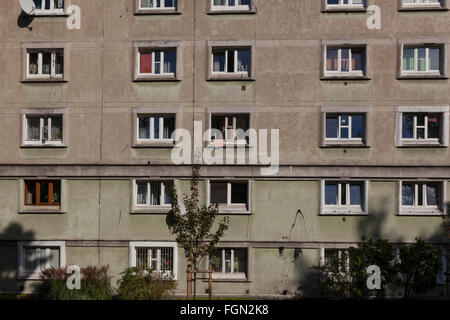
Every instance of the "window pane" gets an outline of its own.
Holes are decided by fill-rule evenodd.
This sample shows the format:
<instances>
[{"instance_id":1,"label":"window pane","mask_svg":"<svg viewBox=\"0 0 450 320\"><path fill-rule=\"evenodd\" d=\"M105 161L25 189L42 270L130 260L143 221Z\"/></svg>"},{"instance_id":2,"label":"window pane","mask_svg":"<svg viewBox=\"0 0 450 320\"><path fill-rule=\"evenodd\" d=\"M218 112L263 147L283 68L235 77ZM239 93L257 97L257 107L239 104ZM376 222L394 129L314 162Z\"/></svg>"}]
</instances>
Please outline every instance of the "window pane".
<instances>
[{"instance_id":1,"label":"window pane","mask_svg":"<svg viewBox=\"0 0 450 320\"><path fill-rule=\"evenodd\" d=\"M225 51L214 51L213 54L213 72L224 72L225 70Z\"/></svg>"},{"instance_id":2,"label":"window pane","mask_svg":"<svg viewBox=\"0 0 450 320\"><path fill-rule=\"evenodd\" d=\"M402 138L405 139L412 139L414 136L414 115L410 114L403 114L402 127Z\"/></svg>"},{"instance_id":3,"label":"window pane","mask_svg":"<svg viewBox=\"0 0 450 320\"><path fill-rule=\"evenodd\" d=\"M245 249L234 249L234 265L233 272L238 273L246 273L247 267L247 250Z\"/></svg>"},{"instance_id":4,"label":"window pane","mask_svg":"<svg viewBox=\"0 0 450 320\"><path fill-rule=\"evenodd\" d=\"M60 116L54 116L51 118L52 122L51 135L51 140L57 141L61 141L62 139L62 117Z\"/></svg>"},{"instance_id":5,"label":"window pane","mask_svg":"<svg viewBox=\"0 0 450 320\"><path fill-rule=\"evenodd\" d=\"M362 188L361 184L350 184L350 204L353 205L361 205L362 203L361 198L362 200Z\"/></svg>"},{"instance_id":6,"label":"window pane","mask_svg":"<svg viewBox=\"0 0 450 320\"><path fill-rule=\"evenodd\" d=\"M27 117L27 140L30 141L39 141L40 139L40 117Z\"/></svg>"},{"instance_id":7,"label":"window pane","mask_svg":"<svg viewBox=\"0 0 450 320\"><path fill-rule=\"evenodd\" d=\"M33 181L27 181L26 183L25 181L26 187L26 195L25 204L27 205L31 205L36 204L36 183Z\"/></svg>"},{"instance_id":8,"label":"window pane","mask_svg":"<svg viewBox=\"0 0 450 320\"><path fill-rule=\"evenodd\" d=\"M147 182L143 183L139 182L141 183L137 183L137 197L136 202L139 206L140 205L146 204L147 194Z\"/></svg>"},{"instance_id":9,"label":"window pane","mask_svg":"<svg viewBox=\"0 0 450 320\"><path fill-rule=\"evenodd\" d=\"M176 51L168 51L164 53L164 73L175 73L176 71Z\"/></svg>"},{"instance_id":10,"label":"window pane","mask_svg":"<svg viewBox=\"0 0 450 320\"><path fill-rule=\"evenodd\" d=\"M38 53L29 53L29 74L37 75L38 73Z\"/></svg>"},{"instance_id":11,"label":"window pane","mask_svg":"<svg viewBox=\"0 0 450 320\"><path fill-rule=\"evenodd\" d=\"M228 50L227 53L227 72L231 73L235 72L235 50Z\"/></svg>"},{"instance_id":12,"label":"window pane","mask_svg":"<svg viewBox=\"0 0 450 320\"><path fill-rule=\"evenodd\" d=\"M45 204L49 204L49 183L46 181L40 181L39 184L40 184L40 188L39 199L40 203Z\"/></svg>"},{"instance_id":13,"label":"window pane","mask_svg":"<svg viewBox=\"0 0 450 320\"><path fill-rule=\"evenodd\" d=\"M52 204L56 204L60 203L61 199L60 185L60 181L54 181L53 184L52 202Z\"/></svg>"},{"instance_id":14,"label":"window pane","mask_svg":"<svg viewBox=\"0 0 450 320\"><path fill-rule=\"evenodd\" d=\"M39 267L40 271L47 269L47 252L46 248L39 248Z\"/></svg>"},{"instance_id":15,"label":"window pane","mask_svg":"<svg viewBox=\"0 0 450 320\"><path fill-rule=\"evenodd\" d=\"M49 266L49 267L58 268L59 268L60 264L60 255L59 248L50 248Z\"/></svg>"},{"instance_id":16,"label":"window pane","mask_svg":"<svg viewBox=\"0 0 450 320\"><path fill-rule=\"evenodd\" d=\"M225 116L212 116L211 119L211 129L216 129L214 130L216 131L212 130L211 137L213 139L219 139L221 140L225 138Z\"/></svg>"},{"instance_id":17,"label":"window pane","mask_svg":"<svg viewBox=\"0 0 450 320\"><path fill-rule=\"evenodd\" d=\"M160 258L161 272L173 272L173 248L164 247L159 249L160 251Z\"/></svg>"},{"instance_id":18,"label":"window pane","mask_svg":"<svg viewBox=\"0 0 450 320\"><path fill-rule=\"evenodd\" d=\"M426 71L426 49L424 48L418 48L418 71Z\"/></svg>"},{"instance_id":19,"label":"window pane","mask_svg":"<svg viewBox=\"0 0 450 320\"><path fill-rule=\"evenodd\" d=\"M351 54L352 52L352 70L355 71L363 71L363 67L364 51L361 49L352 49Z\"/></svg>"},{"instance_id":20,"label":"window pane","mask_svg":"<svg viewBox=\"0 0 450 320\"><path fill-rule=\"evenodd\" d=\"M225 252L225 273L230 273L231 271L231 251L230 249L226 249Z\"/></svg>"},{"instance_id":21,"label":"window pane","mask_svg":"<svg viewBox=\"0 0 450 320\"><path fill-rule=\"evenodd\" d=\"M439 120L440 119L439 114L429 114L428 117L428 138L435 139L439 138L440 133Z\"/></svg>"},{"instance_id":22,"label":"window pane","mask_svg":"<svg viewBox=\"0 0 450 320\"><path fill-rule=\"evenodd\" d=\"M349 70L349 56L350 50L348 49L341 49L341 71L344 72L348 72Z\"/></svg>"},{"instance_id":23,"label":"window pane","mask_svg":"<svg viewBox=\"0 0 450 320\"><path fill-rule=\"evenodd\" d=\"M429 48L429 70L438 71L440 70L440 49L438 48Z\"/></svg>"},{"instance_id":24,"label":"window pane","mask_svg":"<svg viewBox=\"0 0 450 320\"><path fill-rule=\"evenodd\" d=\"M153 123L153 138L156 139L160 139L160 134L159 130L160 126L160 117L153 117L154 122Z\"/></svg>"},{"instance_id":25,"label":"window pane","mask_svg":"<svg viewBox=\"0 0 450 320\"><path fill-rule=\"evenodd\" d=\"M414 71L414 49L412 48L404 48L403 51L403 70L406 71Z\"/></svg>"},{"instance_id":26,"label":"window pane","mask_svg":"<svg viewBox=\"0 0 450 320\"><path fill-rule=\"evenodd\" d=\"M35 5L36 9L42 9L42 1L44 0L33 0Z\"/></svg>"},{"instance_id":27,"label":"window pane","mask_svg":"<svg viewBox=\"0 0 450 320\"><path fill-rule=\"evenodd\" d=\"M172 186L173 188L173 182L169 181L167 182L163 182L164 188L164 204L169 205L171 204L170 189Z\"/></svg>"},{"instance_id":28,"label":"window pane","mask_svg":"<svg viewBox=\"0 0 450 320\"><path fill-rule=\"evenodd\" d=\"M238 59L237 63L238 63L237 67L237 71L250 73L250 51L248 50L238 50Z\"/></svg>"},{"instance_id":29,"label":"window pane","mask_svg":"<svg viewBox=\"0 0 450 320\"><path fill-rule=\"evenodd\" d=\"M42 60L43 58L42 67L42 74L45 74L50 75L51 71L51 53L49 52L45 52L43 53L42 54Z\"/></svg>"},{"instance_id":30,"label":"window pane","mask_svg":"<svg viewBox=\"0 0 450 320\"><path fill-rule=\"evenodd\" d=\"M325 204L328 205L337 205L337 193L338 187L337 189L337 184L328 184L328 182L325 186Z\"/></svg>"},{"instance_id":31,"label":"window pane","mask_svg":"<svg viewBox=\"0 0 450 320\"><path fill-rule=\"evenodd\" d=\"M64 7L64 0L53 0L55 1L54 3L54 7L58 9L63 9Z\"/></svg>"},{"instance_id":32,"label":"window pane","mask_svg":"<svg viewBox=\"0 0 450 320\"><path fill-rule=\"evenodd\" d=\"M426 186L427 205L430 206L438 206L439 202L439 185L436 183L428 183Z\"/></svg>"},{"instance_id":33,"label":"window pane","mask_svg":"<svg viewBox=\"0 0 450 320\"><path fill-rule=\"evenodd\" d=\"M336 115L327 115L326 118L326 138L337 138L338 136L338 116Z\"/></svg>"},{"instance_id":34,"label":"window pane","mask_svg":"<svg viewBox=\"0 0 450 320\"><path fill-rule=\"evenodd\" d=\"M364 119L363 115L353 115L352 118L352 130L351 137L354 138L361 138L363 137L364 127Z\"/></svg>"},{"instance_id":35,"label":"window pane","mask_svg":"<svg viewBox=\"0 0 450 320\"><path fill-rule=\"evenodd\" d=\"M403 184L402 187L402 205L405 206L413 206L414 204L414 184Z\"/></svg>"},{"instance_id":36,"label":"window pane","mask_svg":"<svg viewBox=\"0 0 450 320\"><path fill-rule=\"evenodd\" d=\"M223 273L222 272L222 250L214 250L209 256L209 262L212 266L213 272Z\"/></svg>"},{"instance_id":37,"label":"window pane","mask_svg":"<svg viewBox=\"0 0 450 320\"><path fill-rule=\"evenodd\" d=\"M139 139L150 139L150 118L148 117L139 117Z\"/></svg>"},{"instance_id":38,"label":"window pane","mask_svg":"<svg viewBox=\"0 0 450 320\"><path fill-rule=\"evenodd\" d=\"M161 52L159 51L157 51L155 52L154 53L155 68L154 73L156 74L160 74L161 72Z\"/></svg>"},{"instance_id":39,"label":"window pane","mask_svg":"<svg viewBox=\"0 0 450 320\"><path fill-rule=\"evenodd\" d=\"M36 270L38 261L37 253L36 250L38 249L34 248L24 248L24 267L26 272L31 272L35 270Z\"/></svg>"},{"instance_id":40,"label":"window pane","mask_svg":"<svg viewBox=\"0 0 450 320\"><path fill-rule=\"evenodd\" d=\"M248 187L247 183L232 183L231 188L231 203L236 204L246 204L247 202L247 197Z\"/></svg>"},{"instance_id":41,"label":"window pane","mask_svg":"<svg viewBox=\"0 0 450 320\"><path fill-rule=\"evenodd\" d=\"M58 75L62 75L63 73L64 60L64 56L62 52L56 52L55 63L55 74Z\"/></svg>"},{"instance_id":42,"label":"window pane","mask_svg":"<svg viewBox=\"0 0 450 320\"><path fill-rule=\"evenodd\" d=\"M173 117L164 117L164 123L163 138L166 139L174 139L175 122L175 117L171 116Z\"/></svg>"},{"instance_id":43,"label":"window pane","mask_svg":"<svg viewBox=\"0 0 450 320\"><path fill-rule=\"evenodd\" d=\"M329 71L338 71L338 50L336 49L327 49L327 53L326 70Z\"/></svg>"},{"instance_id":44,"label":"window pane","mask_svg":"<svg viewBox=\"0 0 450 320\"><path fill-rule=\"evenodd\" d=\"M148 205L160 205L161 187L161 183L159 182L154 181L150 183L150 204Z\"/></svg>"},{"instance_id":45,"label":"window pane","mask_svg":"<svg viewBox=\"0 0 450 320\"><path fill-rule=\"evenodd\" d=\"M141 52L140 55L140 73L143 74L147 74L152 73L152 53L150 52Z\"/></svg>"},{"instance_id":46,"label":"window pane","mask_svg":"<svg viewBox=\"0 0 450 320\"><path fill-rule=\"evenodd\" d=\"M227 202L227 183L225 182L212 182L210 183L211 189L210 187L211 194L210 192L211 199L211 203L224 204L228 203Z\"/></svg>"}]
</instances>

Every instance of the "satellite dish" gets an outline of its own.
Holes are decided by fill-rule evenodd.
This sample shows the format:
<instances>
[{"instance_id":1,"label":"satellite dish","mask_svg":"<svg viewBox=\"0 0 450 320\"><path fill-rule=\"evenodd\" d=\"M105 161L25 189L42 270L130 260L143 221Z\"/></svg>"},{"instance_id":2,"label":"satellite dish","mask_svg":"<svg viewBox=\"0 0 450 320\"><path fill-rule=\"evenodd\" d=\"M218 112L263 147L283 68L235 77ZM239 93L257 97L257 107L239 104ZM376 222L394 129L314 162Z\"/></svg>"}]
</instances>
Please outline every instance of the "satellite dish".
<instances>
[{"instance_id":1,"label":"satellite dish","mask_svg":"<svg viewBox=\"0 0 450 320\"><path fill-rule=\"evenodd\" d=\"M35 4L33 0L19 0L20 5L24 13L25 13L28 15L33 15L36 8Z\"/></svg>"}]
</instances>

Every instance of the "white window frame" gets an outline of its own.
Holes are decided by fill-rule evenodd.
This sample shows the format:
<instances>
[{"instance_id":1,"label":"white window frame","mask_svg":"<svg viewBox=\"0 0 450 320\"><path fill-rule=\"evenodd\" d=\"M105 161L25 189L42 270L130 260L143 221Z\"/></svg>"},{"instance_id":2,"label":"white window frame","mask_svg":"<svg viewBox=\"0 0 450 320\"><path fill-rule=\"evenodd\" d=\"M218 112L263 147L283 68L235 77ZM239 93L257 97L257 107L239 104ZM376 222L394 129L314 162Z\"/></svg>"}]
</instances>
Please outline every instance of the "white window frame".
<instances>
[{"instance_id":1,"label":"white window frame","mask_svg":"<svg viewBox=\"0 0 450 320\"><path fill-rule=\"evenodd\" d=\"M325 138L326 142L361 142L363 141L366 130L365 129L366 123L365 114L361 113L332 113L330 112L326 114L326 120L328 115L335 115L338 117L337 138L332 138L326 137L326 133L327 129L325 126ZM357 116L355 115L364 117L363 118L363 137L359 138L353 138L352 135L352 116ZM348 128L348 129L349 135L348 133L349 138L342 138L341 135L341 129L344 128ZM348 116L349 122L348 126L341 125L341 117L343 116ZM325 124L326 126L326 121Z\"/></svg>"},{"instance_id":2,"label":"white window frame","mask_svg":"<svg viewBox=\"0 0 450 320\"><path fill-rule=\"evenodd\" d=\"M177 281L178 259L178 246L177 242L154 242L141 241L137 242L129 242L129 267L136 267L136 248L142 247L147 248L172 248L173 252L173 265L172 278ZM171 273L166 273L164 274L168 275Z\"/></svg>"},{"instance_id":3,"label":"white window frame","mask_svg":"<svg viewBox=\"0 0 450 320\"><path fill-rule=\"evenodd\" d=\"M237 181L211 179L207 181L207 204L210 205L211 203L211 182L218 182L227 183L227 204L219 204L219 213L233 212L237 211L238 212L249 213L250 211L251 188L251 184L250 180L235 180ZM231 194L231 188L233 183L247 183L247 203L232 203L231 200L232 195Z\"/></svg>"},{"instance_id":4,"label":"white window frame","mask_svg":"<svg viewBox=\"0 0 450 320\"><path fill-rule=\"evenodd\" d=\"M45 247L47 251L46 253L48 259L50 249L51 248L59 248L59 267L64 267L66 264L65 241L19 241L17 245L18 252L17 261L18 270L17 271L18 278L21 279L39 280L41 273L38 269L32 272L27 272L25 269L25 248L30 247L35 247L40 248ZM47 258L47 266L48 264L48 260Z\"/></svg>"},{"instance_id":5,"label":"white window frame","mask_svg":"<svg viewBox=\"0 0 450 320\"><path fill-rule=\"evenodd\" d=\"M172 180L158 180L154 179L156 180L135 180L133 181L134 189L133 201L134 205L137 209L144 208L167 207L167 208L171 207L171 203L167 204L166 205L165 200L166 192L168 192L165 187L164 183L166 183L170 182L174 183L174 181ZM151 184L152 182L156 182L160 183L160 188L161 194L159 195L160 203L159 205L150 205L151 188ZM138 183L146 183L147 185L147 192L146 203L144 204L138 204L137 202L138 188Z\"/></svg>"},{"instance_id":6,"label":"white window frame","mask_svg":"<svg viewBox=\"0 0 450 320\"><path fill-rule=\"evenodd\" d=\"M325 180L321 180L321 204L320 215L368 215L368 198L369 180L350 180L340 181L329 179ZM325 186L327 182L337 184L338 193L337 204L335 205L327 205L325 202ZM359 183L363 189L361 196L361 205L350 205L350 184L356 184ZM346 205L341 205L342 185L345 185L346 191Z\"/></svg>"},{"instance_id":7,"label":"white window frame","mask_svg":"<svg viewBox=\"0 0 450 320\"><path fill-rule=\"evenodd\" d=\"M424 214L429 215L441 215L445 212L446 202L446 181L405 181L401 180L399 183L399 214L402 215L420 215ZM435 206L427 206L426 185L427 182L432 183L436 183L440 184L440 189L441 197L440 202ZM403 194L402 189L403 183L414 184L414 204L410 206L403 205ZM419 206L418 201L419 184L423 184L422 193L422 197L423 205Z\"/></svg>"},{"instance_id":8,"label":"white window frame","mask_svg":"<svg viewBox=\"0 0 450 320\"><path fill-rule=\"evenodd\" d=\"M347 253L348 253L348 247L347 249L341 248L320 248L320 265L321 267L325 266L326 259L325 252L326 250L330 250L337 251L338 253L338 258L341 259L342 253L343 252L347 251ZM345 266L346 272L350 271L349 270L350 262L350 258L349 254L347 254L346 265Z\"/></svg>"},{"instance_id":9,"label":"white window frame","mask_svg":"<svg viewBox=\"0 0 450 320\"><path fill-rule=\"evenodd\" d=\"M339 4L328 4L328 0L324 0L325 2L326 7L330 9L335 8L364 8L366 0L363 0L361 4L354 4L353 1L355 0L348 0L348 4L346 4L345 5L344 0L339 0Z\"/></svg>"},{"instance_id":10,"label":"white window frame","mask_svg":"<svg viewBox=\"0 0 450 320\"><path fill-rule=\"evenodd\" d=\"M54 4L54 0L51 0L50 3L50 9L35 9L34 12L35 15L64 15L65 13L66 0L64 0L63 7L64 8L55 8ZM45 7L45 0L41 0L44 5Z\"/></svg>"},{"instance_id":11,"label":"white window frame","mask_svg":"<svg viewBox=\"0 0 450 320\"><path fill-rule=\"evenodd\" d=\"M443 2L441 1L435 2L431 2L431 0L412 0L415 2L413 3L408 3L404 1L406 0L401 0L402 2L402 6L406 8L411 7L439 7L437 8L443 7Z\"/></svg>"},{"instance_id":12,"label":"white window frame","mask_svg":"<svg viewBox=\"0 0 450 320\"><path fill-rule=\"evenodd\" d=\"M173 142L175 138L174 131L170 134L174 136L173 140L172 138L161 138L162 137L164 136L164 118L173 117L173 118L175 122L176 116L173 114L163 114L159 115L155 114L137 114L136 121L136 141L139 143L151 142L156 141L162 141ZM150 118L150 138L148 139L140 138L139 135L139 128L140 118L144 118L142 117L149 118ZM154 131L155 117L159 117L159 136L160 138L154 138ZM175 132L176 128L174 128Z\"/></svg>"},{"instance_id":13,"label":"white window frame","mask_svg":"<svg viewBox=\"0 0 450 320\"><path fill-rule=\"evenodd\" d=\"M324 76L352 76L361 77L365 76L366 72L367 60L367 46L344 46L330 45L326 45L324 55ZM327 54L328 50L338 50L338 71L331 71L327 70ZM351 65L352 57L352 50L354 49L363 51L363 70L352 70L352 63ZM349 49L349 71L342 71L342 50L346 50Z\"/></svg>"},{"instance_id":14,"label":"white window frame","mask_svg":"<svg viewBox=\"0 0 450 320\"><path fill-rule=\"evenodd\" d=\"M209 114L209 127L210 131L209 138L209 144L219 147L223 145L227 146L229 145L231 146L236 145L243 146L248 145L247 141L244 136L244 140L238 140L237 131L238 130L237 125L237 117L241 116L242 117L247 116L249 125L248 131L250 128L250 114L245 113L239 114L231 114L213 113ZM225 130L225 137L221 137L224 139L212 139L212 117L225 117L225 127L226 129L231 118L233 129L233 133L231 139L228 134L228 130ZM244 135L246 132L244 130Z\"/></svg>"},{"instance_id":15,"label":"white window frame","mask_svg":"<svg viewBox=\"0 0 450 320\"><path fill-rule=\"evenodd\" d=\"M247 276L249 263L249 253L248 248L244 247L241 248L237 247L228 248L226 247L219 247L214 250L220 250L222 255L221 259L222 263L222 272L213 272L212 275L213 279L242 280L247 280ZM234 250L245 250L247 259L246 264L247 268L246 272L234 272ZM231 251L230 257L231 261L230 262L231 266L230 268L231 272L225 272L226 268L226 264L225 255L226 249ZM208 254L208 266L210 263L210 257Z\"/></svg>"},{"instance_id":16,"label":"white window frame","mask_svg":"<svg viewBox=\"0 0 450 320\"><path fill-rule=\"evenodd\" d=\"M225 0L225 4L223 5L216 5L214 4L214 0L210 0L211 2L211 11L251 11L252 9L252 5L250 0L250 6L244 5L239 5L239 0L235 0L235 5L231 5L231 7L228 3L228 0Z\"/></svg>"},{"instance_id":17,"label":"white window frame","mask_svg":"<svg viewBox=\"0 0 450 320\"><path fill-rule=\"evenodd\" d=\"M250 57L250 68L252 68L252 63L251 54L252 56L251 48L218 48L214 48L213 46L211 54L211 74L212 76L223 75L242 75L248 77L250 72L246 71L239 71L237 70L238 64L238 51L243 50L241 51L245 50L249 51ZM214 51L218 51L216 50L222 50L225 52L225 56L224 71L214 71ZM230 51L234 51L234 71L232 72L225 71L228 70L228 52Z\"/></svg>"},{"instance_id":18,"label":"white window frame","mask_svg":"<svg viewBox=\"0 0 450 320\"><path fill-rule=\"evenodd\" d=\"M412 44L412 45L407 44L403 44L401 54L401 71L402 75L441 75L443 72L442 59L441 61L442 50L445 50L443 46L439 45L434 47L423 45ZM429 49L438 47L440 51L439 64L439 70L429 70ZM403 66L404 50L406 49L414 49L414 70L404 70ZM426 64L425 71L418 71L418 51L421 48L426 48L425 61Z\"/></svg>"},{"instance_id":19,"label":"white window frame","mask_svg":"<svg viewBox=\"0 0 450 320\"><path fill-rule=\"evenodd\" d=\"M64 145L64 114L43 114L45 115L35 114L31 113L31 114L28 113L23 115L23 145L36 146L42 146L46 145L53 146ZM37 118L40 117L40 137L39 141L27 140L28 134L28 118ZM51 140L52 118L55 117L61 117L61 127L62 125L61 131L62 135L60 140ZM44 122L44 118L47 118L47 129L48 133L47 134L49 139L44 141L43 140Z\"/></svg>"},{"instance_id":20,"label":"white window frame","mask_svg":"<svg viewBox=\"0 0 450 320\"><path fill-rule=\"evenodd\" d=\"M155 1L155 7L142 7L141 4L141 0L138 0L139 4L139 10L147 10L151 11L164 10L177 10L178 0L173 0L174 6L166 7L165 5L165 1L163 0L160 1L160 7L158 7L156 6L157 2L157 0L153 0Z\"/></svg>"},{"instance_id":21,"label":"white window frame","mask_svg":"<svg viewBox=\"0 0 450 320\"><path fill-rule=\"evenodd\" d=\"M409 142L429 142L440 143L438 142L442 139L441 137L442 131L440 128L439 137L437 138L428 138L428 118L430 113L424 115L424 125L422 126L417 125L417 118L419 113L410 113L414 115L413 126L413 138L403 138L403 129L402 132L402 141ZM423 139L418 139L417 136L417 130L420 129L424 129L425 138ZM438 113L439 115L439 126L441 129L442 123L442 113ZM403 123L403 117L409 112L406 112L402 113L402 125Z\"/></svg>"},{"instance_id":22,"label":"white window frame","mask_svg":"<svg viewBox=\"0 0 450 320\"><path fill-rule=\"evenodd\" d=\"M27 52L26 66L27 70L26 72L27 78L34 79L49 79L53 78L58 79L63 79L64 77L65 60L64 59L64 48L59 48L57 49L28 49ZM42 74L43 58L43 53L51 53L51 59L50 74ZM38 74L30 74L30 53L38 53ZM61 51L63 55L63 69L61 74L55 74L56 68L56 55L57 51Z\"/></svg>"},{"instance_id":23,"label":"white window frame","mask_svg":"<svg viewBox=\"0 0 450 320\"><path fill-rule=\"evenodd\" d=\"M158 48L152 49L138 48L137 53L137 74L139 77L152 76L170 76L175 77L176 71L174 72L164 72L164 66L165 56L166 52L170 51L174 51L175 53L176 60L177 60L178 56L177 55L177 49L172 49ZM152 57L152 72L150 73L141 73L140 70L140 57L141 53L150 53L151 51ZM156 52L160 52L160 61L158 62L160 65L160 73L155 73L155 54ZM178 64L178 61L176 61L176 69Z\"/></svg>"}]
</instances>

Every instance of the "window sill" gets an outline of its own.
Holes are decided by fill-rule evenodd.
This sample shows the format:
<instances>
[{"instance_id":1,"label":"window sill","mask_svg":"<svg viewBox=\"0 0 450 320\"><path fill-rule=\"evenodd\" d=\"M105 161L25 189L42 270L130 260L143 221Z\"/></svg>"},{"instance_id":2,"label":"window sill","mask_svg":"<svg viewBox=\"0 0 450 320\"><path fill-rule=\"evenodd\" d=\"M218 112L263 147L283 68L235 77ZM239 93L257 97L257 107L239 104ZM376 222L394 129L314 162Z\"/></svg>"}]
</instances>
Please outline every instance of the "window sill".
<instances>
[{"instance_id":1,"label":"window sill","mask_svg":"<svg viewBox=\"0 0 450 320\"><path fill-rule=\"evenodd\" d=\"M327 141L322 145L321 144L320 148L371 148L368 145L360 141L356 142L346 141L339 141L331 142Z\"/></svg>"},{"instance_id":2,"label":"window sill","mask_svg":"<svg viewBox=\"0 0 450 320\"><path fill-rule=\"evenodd\" d=\"M59 206L57 206L54 208L47 206L37 207L39 206L26 206L20 210L18 214L66 214L66 212L63 212Z\"/></svg>"},{"instance_id":3,"label":"window sill","mask_svg":"<svg viewBox=\"0 0 450 320\"><path fill-rule=\"evenodd\" d=\"M257 80L252 77L247 76L231 75L211 75L206 81L212 82L219 81L255 81Z\"/></svg>"},{"instance_id":4,"label":"window sill","mask_svg":"<svg viewBox=\"0 0 450 320\"><path fill-rule=\"evenodd\" d=\"M430 216L441 217L445 215L443 212L438 209L413 209L409 210L407 209L403 209L396 215L399 216Z\"/></svg>"},{"instance_id":5,"label":"window sill","mask_svg":"<svg viewBox=\"0 0 450 320\"><path fill-rule=\"evenodd\" d=\"M149 214L168 214L172 209L172 207L170 206L155 206L151 208L150 207L140 208L133 208L133 210L129 213L133 215L137 215L144 214L142 215Z\"/></svg>"},{"instance_id":6,"label":"window sill","mask_svg":"<svg viewBox=\"0 0 450 320\"><path fill-rule=\"evenodd\" d=\"M160 10L155 9L149 10L141 9L137 9L134 13L135 16L154 15L180 15L183 13L175 9L158 9Z\"/></svg>"},{"instance_id":7,"label":"window sill","mask_svg":"<svg viewBox=\"0 0 450 320\"><path fill-rule=\"evenodd\" d=\"M54 13L48 12L50 13L34 13L33 17L35 18L38 17L61 17L65 18L70 16L70 15L64 12L60 13Z\"/></svg>"},{"instance_id":8,"label":"window sill","mask_svg":"<svg viewBox=\"0 0 450 320\"><path fill-rule=\"evenodd\" d=\"M19 147L25 149L63 149L68 148L68 146L63 144L43 144L37 145L27 144L23 144Z\"/></svg>"},{"instance_id":9,"label":"window sill","mask_svg":"<svg viewBox=\"0 0 450 320\"><path fill-rule=\"evenodd\" d=\"M214 142L205 142L205 147L208 148L214 149L225 148L252 148L255 146L245 143L237 143L231 142L219 143L215 144Z\"/></svg>"},{"instance_id":10,"label":"window sill","mask_svg":"<svg viewBox=\"0 0 450 320\"><path fill-rule=\"evenodd\" d=\"M368 213L367 213L363 211L359 211L348 209L336 209L334 210L330 209L326 209L325 211L320 213L319 215L322 216L368 216Z\"/></svg>"},{"instance_id":11,"label":"window sill","mask_svg":"<svg viewBox=\"0 0 450 320\"><path fill-rule=\"evenodd\" d=\"M365 13L367 12L367 8L363 7L327 7L327 8L320 11L323 13Z\"/></svg>"},{"instance_id":12,"label":"window sill","mask_svg":"<svg viewBox=\"0 0 450 320\"><path fill-rule=\"evenodd\" d=\"M448 77L443 75L433 74L410 74L406 75L401 75L397 77L397 80L428 80L426 79L433 80L444 80L448 79Z\"/></svg>"},{"instance_id":13,"label":"window sill","mask_svg":"<svg viewBox=\"0 0 450 320\"><path fill-rule=\"evenodd\" d=\"M133 79L133 82L179 82L182 80L178 78L173 76L138 76Z\"/></svg>"},{"instance_id":14,"label":"window sill","mask_svg":"<svg viewBox=\"0 0 450 320\"><path fill-rule=\"evenodd\" d=\"M224 274L214 273L213 271L212 277L212 281L215 282L250 282L247 278L245 274L238 274L233 276L233 275L228 274ZM209 280L206 278L202 281L206 282Z\"/></svg>"},{"instance_id":15,"label":"window sill","mask_svg":"<svg viewBox=\"0 0 450 320\"><path fill-rule=\"evenodd\" d=\"M41 273L33 273L29 274L21 274L17 276L17 280L41 280Z\"/></svg>"},{"instance_id":16,"label":"window sill","mask_svg":"<svg viewBox=\"0 0 450 320\"><path fill-rule=\"evenodd\" d=\"M220 214L241 215L249 215L253 214L246 208L232 207L220 207L219 205L218 212Z\"/></svg>"},{"instance_id":17,"label":"window sill","mask_svg":"<svg viewBox=\"0 0 450 320\"><path fill-rule=\"evenodd\" d=\"M371 78L366 76L348 75L327 75L322 77L321 76L320 80L325 81L367 81L371 80Z\"/></svg>"},{"instance_id":18,"label":"window sill","mask_svg":"<svg viewBox=\"0 0 450 320\"><path fill-rule=\"evenodd\" d=\"M438 142L424 142L416 141L412 141L410 142L401 142L401 144L396 147L401 148L446 148L449 147Z\"/></svg>"},{"instance_id":19,"label":"window sill","mask_svg":"<svg viewBox=\"0 0 450 320\"><path fill-rule=\"evenodd\" d=\"M408 6L406 7L404 6L397 11L402 12L421 11L448 11L449 9L445 7L439 6Z\"/></svg>"},{"instance_id":20,"label":"window sill","mask_svg":"<svg viewBox=\"0 0 450 320\"><path fill-rule=\"evenodd\" d=\"M150 141L152 142L148 142L134 143L136 144L132 145L132 148L140 149L145 148L174 148L175 146L175 141Z\"/></svg>"},{"instance_id":21,"label":"window sill","mask_svg":"<svg viewBox=\"0 0 450 320\"><path fill-rule=\"evenodd\" d=\"M69 81L63 78L27 78L20 81L23 83L65 83L69 82Z\"/></svg>"},{"instance_id":22,"label":"window sill","mask_svg":"<svg viewBox=\"0 0 450 320\"><path fill-rule=\"evenodd\" d=\"M231 15L236 14L241 15L256 14L256 10L252 9L253 10L209 10L207 13L207 15Z\"/></svg>"}]
</instances>

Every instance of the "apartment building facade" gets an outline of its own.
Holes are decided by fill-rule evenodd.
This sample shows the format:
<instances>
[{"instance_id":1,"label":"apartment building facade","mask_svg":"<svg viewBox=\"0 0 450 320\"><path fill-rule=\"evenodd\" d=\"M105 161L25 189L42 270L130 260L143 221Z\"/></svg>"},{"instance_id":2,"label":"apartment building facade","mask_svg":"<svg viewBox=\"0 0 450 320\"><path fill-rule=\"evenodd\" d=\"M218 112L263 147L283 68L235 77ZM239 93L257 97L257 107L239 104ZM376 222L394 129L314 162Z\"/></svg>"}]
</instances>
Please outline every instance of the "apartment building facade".
<instances>
[{"instance_id":1,"label":"apartment building facade","mask_svg":"<svg viewBox=\"0 0 450 320\"><path fill-rule=\"evenodd\" d=\"M80 265L108 265L115 280L126 267L147 264L161 271L170 271L178 279L178 294L186 293L186 258L167 228L170 202L167 191L172 182L180 193L188 192L193 158L197 151L217 155L222 145L235 152L229 162L201 164L201 202L220 204L220 214L230 216L230 225L216 252L207 259L214 267L214 294L253 297L285 297L314 294L311 268L333 251L353 246L364 236L387 239L397 245L412 242L419 236L445 250L450 246L441 223L450 196L449 109L450 101L448 71L450 59L449 4L447 0L160 0L36 0L32 16L24 14L17 0L6 0L0 15L0 113L1 143L0 164L0 292L30 292L41 270L51 266ZM68 28L68 21L80 8L80 28ZM276 157L277 153L280 166L269 174L263 172ZM376 14L381 25L369 27L368 18ZM268 155L264 150L262 130L268 132ZM238 162L238 151L248 160L252 153L257 160ZM188 161L175 163L173 154L182 154ZM187 149L179 146L180 136L190 142ZM200 282L198 292L205 293L208 284ZM254 128L257 137L241 133Z\"/></svg>"}]
</instances>

